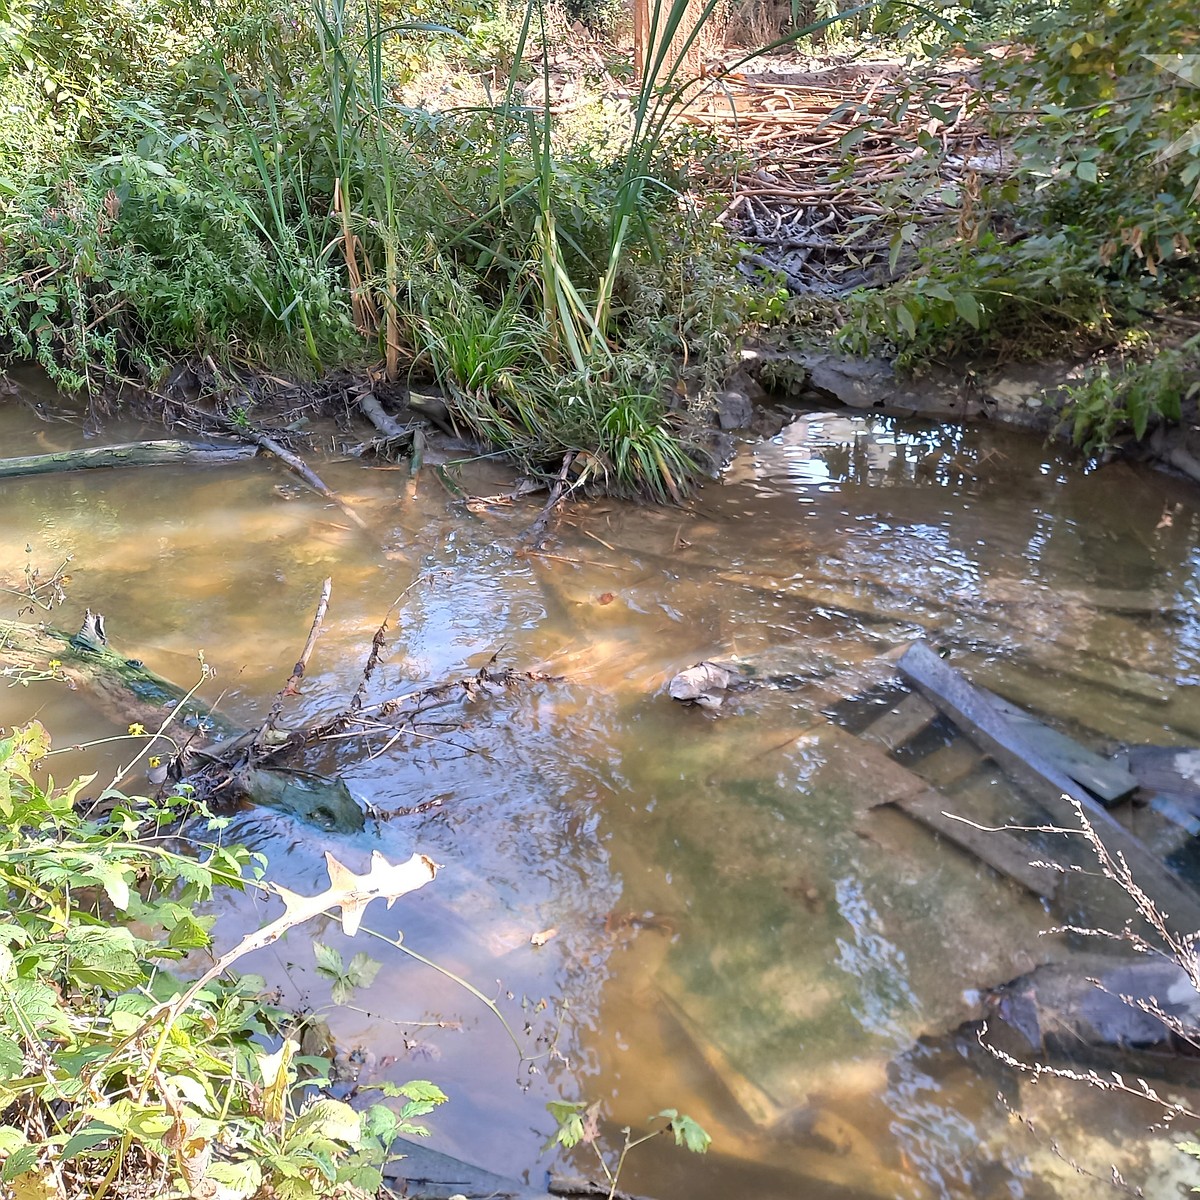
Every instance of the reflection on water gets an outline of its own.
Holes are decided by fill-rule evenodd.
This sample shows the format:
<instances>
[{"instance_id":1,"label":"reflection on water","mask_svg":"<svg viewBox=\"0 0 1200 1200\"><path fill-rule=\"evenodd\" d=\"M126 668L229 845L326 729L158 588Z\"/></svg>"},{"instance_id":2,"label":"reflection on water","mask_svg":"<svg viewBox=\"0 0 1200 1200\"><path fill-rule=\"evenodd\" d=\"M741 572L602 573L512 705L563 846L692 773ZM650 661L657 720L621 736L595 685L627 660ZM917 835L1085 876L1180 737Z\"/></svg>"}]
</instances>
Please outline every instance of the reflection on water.
<instances>
[{"instance_id":1,"label":"reflection on water","mask_svg":"<svg viewBox=\"0 0 1200 1200\"><path fill-rule=\"evenodd\" d=\"M1091 1196L1097 1180L1061 1171L1049 1145L1012 1120L997 1094L1061 1138L1088 1168L1170 1188L1188 1169L1141 1133L1148 1114L1013 1077L955 1032L979 992L1067 952L1043 907L878 802L885 784L827 713L863 710L890 672L883 654L913 636L932 635L981 683L1056 715L1081 736L1167 743L1200 737L1200 705L1188 685L1200 675L1200 525L1191 491L1124 466L1086 476L1038 444L979 428L943 429L847 415L807 414L770 443L744 447L723 485L707 487L687 509L637 509L607 500L568 511L546 556L517 554L518 537L538 508L466 513L426 470L410 495L404 473L333 459L321 473L371 524L368 536L265 460L195 471L94 472L0 481L0 577L15 584L27 558L46 569L73 555L63 626L98 608L119 648L185 686L198 676L197 651L219 672L207 695L235 721L252 721L291 671L324 576L333 576L333 604L293 715L298 723L335 709L356 689L373 633L400 596L370 700L499 662L560 676L448 710L447 726L383 750L384 739L332 743L326 761L383 820L337 845L272 813L241 813L231 832L268 854L273 878L303 892L322 888L326 847L357 869L375 848L395 859L420 849L446 865L435 884L366 921L495 997L528 1056L523 1062L493 1018L449 979L379 941L365 948L384 963L374 987L328 1018L343 1052L360 1046L375 1076L435 1079L454 1101L435 1120L440 1149L540 1182L547 1097L601 1099L613 1130L671 1106L699 1118L716 1138L712 1158L698 1161L656 1143L631 1160L623 1186L664 1198ZM705 657L743 655L801 686L747 695L719 718L669 702L664 685L674 672ZM120 733L82 697L42 684L0 692L0 724L41 715L61 746ZM300 1009L327 1009L329 984L314 972L314 940L354 953L334 926L294 933L252 963ZM11 401L0 407L0 447L10 455L82 443L77 423L45 423ZM955 775L1003 821L1020 803L993 774ZM114 771L128 746L61 755L53 772ZM217 930L225 942L272 912L226 900ZM468 491L501 491L495 467L459 468ZM1057 1129L1063 1114L1087 1106L1095 1119Z\"/></svg>"}]
</instances>

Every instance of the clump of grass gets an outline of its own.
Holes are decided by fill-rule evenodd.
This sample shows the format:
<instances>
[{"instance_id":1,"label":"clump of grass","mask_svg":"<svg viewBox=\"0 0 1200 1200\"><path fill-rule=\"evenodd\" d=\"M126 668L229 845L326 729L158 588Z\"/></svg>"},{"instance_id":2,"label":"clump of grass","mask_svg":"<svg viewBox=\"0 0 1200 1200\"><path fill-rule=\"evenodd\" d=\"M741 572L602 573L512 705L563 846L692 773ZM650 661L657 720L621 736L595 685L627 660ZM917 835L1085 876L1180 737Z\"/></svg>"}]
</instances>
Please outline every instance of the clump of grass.
<instances>
[{"instance_id":1,"label":"clump of grass","mask_svg":"<svg viewBox=\"0 0 1200 1200\"><path fill-rule=\"evenodd\" d=\"M428 361L464 427L534 470L579 450L593 483L660 498L679 497L695 470L684 430L665 403L673 364L683 358L692 369L731 350L740 320L726 278L698 263L720 258L703 216L685 211L685 148L673 119L691 88L686 63L722 0L666 0L655 9L646 76L631 101L568 137L551 113L550 39L542 0L528 0L503 40L511 52L507 82L497 102L438 112L404 107L394 84L424 50L470 40L475 14L451 0L442 6L446 23L392 20L379 0L299 0L280 14L262 0L218 11L209 27L192 24L189 5L163 0L154 10L158 33L132 41L117 67L101 54L94 75L45 100L11 45L0 52L0 128L19 141L20 104L76 106L47 146L20 155L0 149L0 223L0 357L36 357L64 387L97 389L117 377L152 382L180 357L205 354L223 365L250 364L311 374L383 360L389 378ZM102 41L112 16L98 0L71 0L71 45ZM62 77L91 69L30 24L21 35ZM532 64L540 77L541 105L524 99Z\"/></svg>"}]
</instances>

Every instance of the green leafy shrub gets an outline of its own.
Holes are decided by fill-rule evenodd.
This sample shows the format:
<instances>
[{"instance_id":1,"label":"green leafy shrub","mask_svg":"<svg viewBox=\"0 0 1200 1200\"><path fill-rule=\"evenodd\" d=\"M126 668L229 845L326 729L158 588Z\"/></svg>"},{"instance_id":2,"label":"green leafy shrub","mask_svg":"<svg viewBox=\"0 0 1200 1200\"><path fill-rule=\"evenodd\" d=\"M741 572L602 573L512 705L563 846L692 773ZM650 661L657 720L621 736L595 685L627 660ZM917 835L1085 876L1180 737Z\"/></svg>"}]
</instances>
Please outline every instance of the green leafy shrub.
<instances>
[{"instance_id":1,"label":"green leafy shrub","mask_svg":"<svg viewBox=\"0 0 1200 1200\"><path fill-rule=\"evenodd\" d=\"M35 722L0 741L0 866L7 907L0 938L0 1185L20 1196L220 1195L228 1200L305 1200L376 1193L396 1134L421 1131L411 1123L445 1098L432 1084L387 1086L384 1095L405 1101L399 1111L378 1103L360 1113L341 1102L298 1092L294 1042L283 1035L291 1019L265 999L263 981L252 977L211 979L184 1005L185 987L169 969L190 951L208 949L211 919L194 911L219 888L243 888L246 871L261 872L262 861L242 850L210 843L197 858L167 848L160 833L189 811L186 800L134 801L109 793L93 811L83 807L84 778L63 789L39 782L36 766L50 748L45 731Z\"/></svg>"},{"instance_id":2,"label":"green leafy shrub","mask_svg":"<svg viewBox=\"0 0 1200 1200\"><path fill-rule=\"evenodd\" d=\"M849 353L867 354L882 338L896 348L899 365L912 368L928 360L987 349L1018 360L1061 351L1066 336L1079 340L1104 330L1110 320L1109 297L1069 229L1050 235L1033 235L1008 245L991 232L984 232L974 246L947 244L920 248L914 272L886 289L859 289L845 298L850 317L837 333L838 344Z\"/></svg>"},{"instance_id":3,"label":"green leafy shrub","mask_svg":"<svg viewBox=\"0 0 1200 1200\"><path fill-rule=\"evenodd\" d=\"M1162 421L1177 422L1182 418L1185 403L1193 402L1200 393L1200 336L1177 347L1154 351L1151 357L1125 364L1115 373L1105 364L1096 369L1083 383L1068 390L1068 397L1063 409L1063 422L1070 430L1073 442L1087 453L1101 452L1110 448L1119 435L1130 432L1137 441L1144 438L1149 428Z\"/></svg>"}]
</instances>

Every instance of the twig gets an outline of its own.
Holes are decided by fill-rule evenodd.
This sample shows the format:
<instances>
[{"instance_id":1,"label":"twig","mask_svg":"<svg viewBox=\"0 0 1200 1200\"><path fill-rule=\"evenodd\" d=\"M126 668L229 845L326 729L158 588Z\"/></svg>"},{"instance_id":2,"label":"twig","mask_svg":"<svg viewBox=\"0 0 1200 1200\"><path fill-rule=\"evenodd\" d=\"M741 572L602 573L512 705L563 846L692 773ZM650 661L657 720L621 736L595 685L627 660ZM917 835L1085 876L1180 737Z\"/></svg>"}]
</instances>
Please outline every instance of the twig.
<instances>
[{"instance_id":1,"label":"twig","mask_svg":"<svg viewBox=\"0 0 1200 1200\"><path fill-rule=\"evenodd\" d=\"M373 636L371 649L358 686L347 710L347 716L357 713L361 707L366 694L366 690L382 656L389 621L401 602L425 577L419 575L408 587L403 590L389 608L383 620Z\"/></svg>"},{"instance_id":2,"label":"twig","mask_svg":"<svg viewBox=\"0 0 1200 1200\"><path fill-rule=\"evenodd\" d=\"M586 536L599 543L611 552L617 553L614 547L594 533L586 529L581 529L581 532Z\"/></svg>"},{"instance_id":3,"label":"twig","mask_svg":"<svg viewBox=\"0 0 1200 1200\"><path fill-rule=\"evenodd\" d=\"M549 521L551 516L569 490L566 481L571 467L577 456L577 452L570 451L564 455L559 473L551 490L549 500L538 517L529 528L522 540L534 549L541 549L544 542Z\"/></svg>"},{"instance_id":4,"label":"twig","mask_svg":"<svg viewBox=\"0 0 1200 1200\"><path fill-rule=\"evenodd\" d=\"M522 549L517 551L517 557L537 557L579 565L591 565L610 570L618 570L627 571L635 569L628 565L617 565L600 562L601 561L569 557L539 550Z\"/></svg>"},{"instance_id":5,"label":"twig","mask_svg":"<svg viewBox=\"0 0 1200 1200\"><path fill-rule=\"evenodd\" d=\"M297 694L299 684L304 675L327 611L331 593L332 579L327 577L322 586L322 590L306 642L289 678L276 697L263 728L273 728L282 712L284 700Z\"/></svg>"}]
</instances>

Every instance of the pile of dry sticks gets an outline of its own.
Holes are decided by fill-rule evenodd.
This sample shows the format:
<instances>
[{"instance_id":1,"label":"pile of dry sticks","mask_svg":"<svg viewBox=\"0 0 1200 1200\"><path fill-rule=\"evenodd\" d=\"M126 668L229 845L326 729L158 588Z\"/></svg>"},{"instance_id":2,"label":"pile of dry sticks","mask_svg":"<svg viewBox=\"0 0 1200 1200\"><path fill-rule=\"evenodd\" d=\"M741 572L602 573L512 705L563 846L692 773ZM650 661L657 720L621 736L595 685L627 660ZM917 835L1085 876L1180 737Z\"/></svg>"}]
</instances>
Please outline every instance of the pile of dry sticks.
<instances>
[{"instance_id":1,"label":"pile of dry sticks","mask_svg":"<svg viewBox=\"0 0 1200 1200\"><path fill-rule=\"evenodd\" d=\"M1001 147L987 135L974 105L973 64L958 62L951 70L912 82L885 64L852 65L816 75L724 76L689 106L683 119L707 129L751 165L726 181L732 196L720 220L750 247L743 258L748 271L760 267L779 273L792 293L836 295L860 286L882 285L903 272L892 260L893 240L902 229L905 250L919 243L923 228L957 222L960 233L970 237L973 205L982 175L1005 173ZM922 129L928 136L923 147L916 142Z\"/></svg>"}]
</instances>

